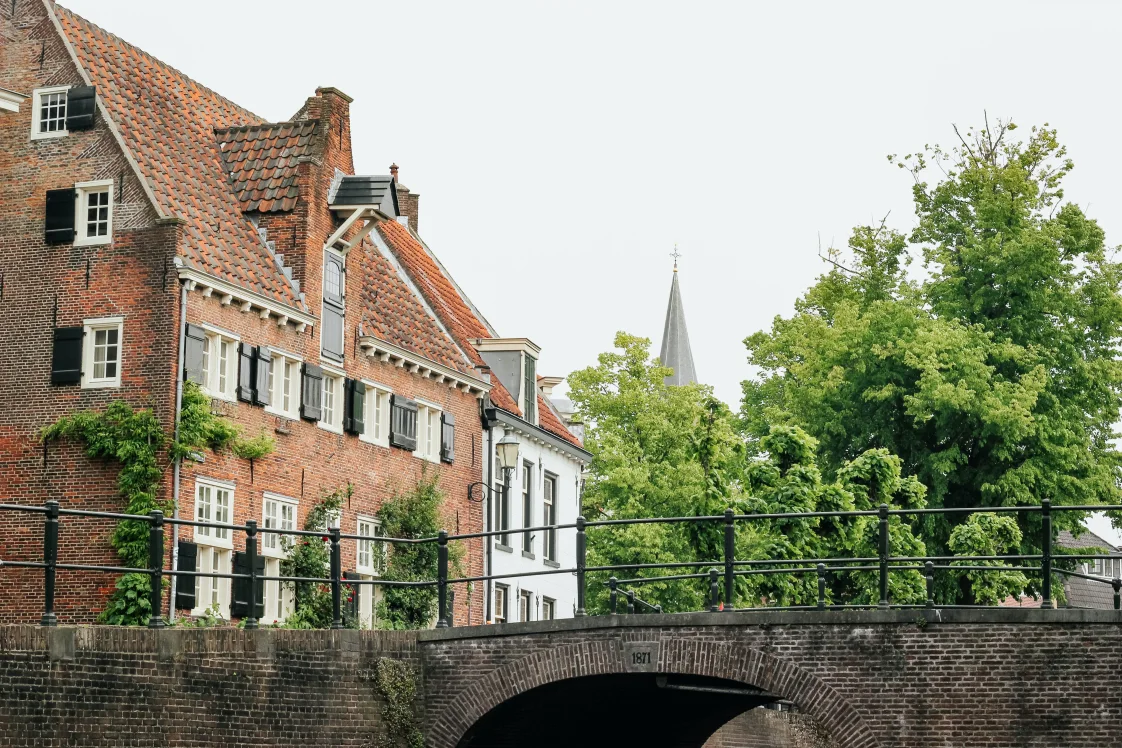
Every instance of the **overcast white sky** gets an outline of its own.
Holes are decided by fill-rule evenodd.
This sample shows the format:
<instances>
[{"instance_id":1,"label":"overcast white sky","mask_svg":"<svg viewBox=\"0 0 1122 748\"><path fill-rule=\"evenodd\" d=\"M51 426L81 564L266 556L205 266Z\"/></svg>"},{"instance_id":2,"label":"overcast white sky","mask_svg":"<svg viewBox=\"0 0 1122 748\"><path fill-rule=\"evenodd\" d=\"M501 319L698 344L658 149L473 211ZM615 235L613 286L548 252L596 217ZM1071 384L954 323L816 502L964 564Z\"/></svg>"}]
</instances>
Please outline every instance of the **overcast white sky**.
<instances>
[{"instance_id":1,"label":"overcast white sky","mask_svg":"<svg viewBox=\"0 0 1122 748\"><path fill-rule=\"evenodd\" d=\"M288 119L317 86L336 86L351 96L356 168L380 174L395 160L402 182L421 194L420 232L502 336L527 336L542 346L541 374L560 375L593 363L618 329L650 337L657 354L671 277L670 253L676 241L681 249L681 284L698 375L735 409L748 369L742 339L792 311L792 303L822 269L817 238L843 246L852 226L892 212L889 223L905 231L914 225L908 175L887 164L885 155L953 141L952 124L979 124L984 116L1013 118L1022 126L1047 122L1057 127L1078 167L1068 181L1068 197L1089 209L1117 243L1122 188L1115 77L1122 2L1082 2L703 3L615 2L368 2L65 0L61 3L269 120Z\"/></svg>"}]
</instances>

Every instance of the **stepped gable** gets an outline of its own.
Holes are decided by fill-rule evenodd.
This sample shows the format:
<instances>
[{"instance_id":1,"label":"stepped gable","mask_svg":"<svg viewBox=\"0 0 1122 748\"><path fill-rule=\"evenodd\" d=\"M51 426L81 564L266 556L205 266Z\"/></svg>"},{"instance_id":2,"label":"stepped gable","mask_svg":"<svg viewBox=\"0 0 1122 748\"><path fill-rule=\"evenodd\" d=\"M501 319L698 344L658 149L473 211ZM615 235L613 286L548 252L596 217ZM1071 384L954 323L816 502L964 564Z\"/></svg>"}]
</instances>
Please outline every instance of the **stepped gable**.
<instances>
[{"instance_id":1,"label":"stepped gable","mask_svg":"<svg viewBox=\"0 0 1122 748\"><path fill-rule=\"evenodd\" d=\"M320 123L316 120L297 121L216 129L215 134L228 169L233 188L240 202L242 211L271 212L291 212L296 206L300 191L296 182L299 159L316 153L315 132Z\"/></svg>"},{"instance_id":2,"label":"stepped gable","mask_svg":"<svg viewBox=\"0 0 1122 748\"><path fill-rule=\"evenodd\" d=\"M391 221L379 225L378 230L401 264L461 347L478 367L486 365L470 341L474 339L493 337L489 329L475 314L452 282L430 254L405 226ZM538 393L538 423L542 429L577 446L581 446L580 440L567 429L544 398ZM496 407L521 417L522 413L513 398L497 378L493 376L490 397Z\"/></svg>"},{"instance_id":3,"label":"stepped gable","mask_svg":"<svg viewBox=\"0 0 1122 748\"><path fill-rule=\"evenodd\" d=\"M295 309L306 310L303 301L242 210L242 205L229 180L214 130L264 124L262 119L144 52L64 8L55 5L56 16L65 35L155 197L157 210L164 216L182 218L187 224L177 253L184 265Z\"/></svg>"}]
</instances>

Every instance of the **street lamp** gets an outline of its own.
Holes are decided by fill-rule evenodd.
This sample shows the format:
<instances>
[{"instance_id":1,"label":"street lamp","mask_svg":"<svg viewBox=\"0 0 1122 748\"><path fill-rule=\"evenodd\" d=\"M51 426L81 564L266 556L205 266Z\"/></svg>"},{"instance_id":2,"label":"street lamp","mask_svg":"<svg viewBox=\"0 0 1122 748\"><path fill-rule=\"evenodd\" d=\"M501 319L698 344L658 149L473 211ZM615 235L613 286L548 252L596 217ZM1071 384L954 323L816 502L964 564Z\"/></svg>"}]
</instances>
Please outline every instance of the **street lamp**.
<instances>
[{"instance_id":1,"label":"street lamp","mask_svg":"<svg viewBox=\"0 0 1122 748\"><path fill-rule=\"evenodd\" d=\"M518 440L513 434L511 430L507 427L503 436L496 444L496 454L500 467L505 473L514 469L517 465L518 455L520 444Z\"/></svg>"}]
</instances>

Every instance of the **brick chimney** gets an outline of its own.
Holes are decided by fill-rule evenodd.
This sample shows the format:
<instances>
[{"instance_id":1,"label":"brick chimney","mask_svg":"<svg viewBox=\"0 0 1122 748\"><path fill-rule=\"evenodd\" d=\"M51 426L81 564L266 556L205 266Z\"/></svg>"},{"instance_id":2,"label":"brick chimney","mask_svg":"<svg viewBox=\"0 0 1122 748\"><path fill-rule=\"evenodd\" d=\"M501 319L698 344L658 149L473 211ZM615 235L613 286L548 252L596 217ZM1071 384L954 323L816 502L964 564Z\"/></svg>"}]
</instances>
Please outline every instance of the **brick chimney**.
<instances>
[{"instance_id":1,"label":"brick chimney","mask_svg":"<svg viewBox=\"0 0 1122 748\"><path fill-rule=\"evenodd\" d=\"M418 232L419 193L413 193L406 187L397 180L397 188L398 204L401 215L408 217L408 226ZM389 167L391 176L398 180L399 167L395 162Z\"/></svg>"}]
</instances>

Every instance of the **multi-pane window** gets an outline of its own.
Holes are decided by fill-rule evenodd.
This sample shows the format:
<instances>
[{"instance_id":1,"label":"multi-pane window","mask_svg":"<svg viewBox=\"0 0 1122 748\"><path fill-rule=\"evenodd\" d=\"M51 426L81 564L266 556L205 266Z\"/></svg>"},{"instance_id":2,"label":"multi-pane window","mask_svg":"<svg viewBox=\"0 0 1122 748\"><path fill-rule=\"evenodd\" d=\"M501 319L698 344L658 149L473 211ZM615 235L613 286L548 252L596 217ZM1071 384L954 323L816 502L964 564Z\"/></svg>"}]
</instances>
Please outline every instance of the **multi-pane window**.
<instances>
[{"instance_id":1,"label":"multi-pane window","mask_svg":"<svg viewBox=\"0 0 1122 748\"><path fill-rule=\"evenodd\" d=\"M55 87L34 91L34 98L32 139L60 136L67 134L66 120L67 116L68 87Z\"/></svg>"},{"instance_id":2,"label":"multi-pane window","mask_svg":"<svg viewBox=\"0 0 1122 748\"><path fill-rule=\"evenodd\" d=\"M441 410L435 406L424 404L418 404L417 425L417 447L414 454L419 457L434 462L440 462L441 418Z\"/></svg>"},{"instance_id":3,"label":"multi-pane window","mask_svg":"<svg viewBox=\"0 0 1122 748\"><path fill-rule=\"evenodd\" d=\"M84 355L82 385L87 388L120 386L121 380L122 341L123 323L120 317L86 320L84 327Z\"/></svg>"},{"instance_id":4,"label":"multi-pane window","mask_svg":"<svg viewBox=\"0 0 1122 748\"><path fill-rule=\"evenodd\" d=\"M508 612L507 608L509 593L509 586L496 583L494 594L494 610L493 619L495 624L505 623L508 618Z\"/></svg>"},{"instance_id":5,"label":"multi-pane window","mask_svg":"<svg viewBox=\"0 0 1122 748\"><path fill-rule=\"evenodd\" d=\"M326 429L342 433L342 420L344 404L344 377L325 370L323 378L322 409L319 425Z\"/></svg>"},{"instance_id":6,"label":"multi-pane window","mask_svg":"<svg viewBox=\"0 0 1122 748\"><path fill-rule=\"evenodd\" d=\"M541 620L552 620L555 618L556 606L555 600L547 597L542 597L541 604Z\"/></svg>"},{"instance_id":7,"label":"multi-pane window","mask_svg":"<svg viewBox=\"0 0 1122 748\"><path fill-rule=\"evenodd\" d=\"M277 530L290 531L295 529L297 504L294 500L267 495L264 499L263 510L263 528L267 530ZM263 553L270 554L284 555L286 550L284 540L287 536L272 532L261 533L261 541L260 546Z\"/></svg>"},{"instance_id":8,"label":"multi-pane window","mask_svg":"<svg viewBox=\"0 0 1122 748\"><path fill-rule=\"evenodd\" d=\"M494 502L495 519L494 530L503 531L502 535L497 536L500 543L507 546L511 545L508 531L510 527L510 515L509 498L505 483L505 472L501 467L497 457L494 468Z\"/></svg>"},{"instance_id":9,"label":"multi-pane window","mask_svg":"<svg viewBox=\"0 0 1122 748\"><path fill-rule=\"evenodd\" d=\"M525 529L533 526L532 495L533 465L529 462L524 462L522 470L522 522ZM529 553L533 551L533 536L528 530L522 533L522 551Z\"/></svg>"},{"instance_id":10,"label":"multi-pane window","mask_svg":"<svg viewBox=\"0 0 1122 748\"><path fill-rule=\"evenodd\" d=\"M528 355L524 355L524 369L525 377L523 385L523 413L525 420L533 424L537 423L536 409L537 401L536 360L532 357Z\"/></svg>"},{"instance_id":11,"label":"multi-pane window","mask_svg":"<svg viewBox=\"0 0 1122 748\"><path fill-rule=\"evenodd\" d=\"M1108 578L1118 578L1122 569L1122 559L1095 559L1092 564L1088 564L1088 573Z\"/></svg>"},{"instance_id":12,"label":"multi-pane window","mask_svg":"<svg viewBox=\"0 0 1122 748\"><path fill-rule=\"evenodd\" d=\"M520 592L519 601L519 621L526 622L532 620L533 597L531 592L524 590Z\"/></svg>"},{"instance_id":13,"label":"multi-pane window","mask_svg":"<svg viewBox=\"0 0 1122 748\"><path fill-rule=\"evenodd\" d=\"M321 345L321 352L325 355L337 360L342 360L344 348L345 304L345 259L341 254L332 250L325 250L323 271L322 318L320 327Z\"/></svg>"},{"instance_id":14,"label":"multi-pane window","mask_svg":"<svg viewBox=\"0 0 1122 748\"><path fill-rule=\"evenodd\" d=\"M203 342L202 351L202 378L200 383L203 390L213 397L229 400L235 400L237 383L238 345L236 338L220 332L208 330Z\"/></svg>"},{"instance_id":15,"label":"multi-pane window","mask_svg":"<svg viewBox=\"0 0 1122 748\"><path fill-rule=\"evenodd\" d=\"M103 180L99 181L79 183L75 185L75 231L74 242L75 246L106 244L110 242L112 237L112 218L113 184L112 180Z\"/></svg>"},{"instance_id":16,"label":"multi-pane window","mask_svg":"<svg viewBox=\"0 0 1122 748\"><path fill-rule=\"evenodd\" d=\"M358 571L363 574L376 575L383 573L385 567L386 555L385 543L371 539L385 535L380 525L375 519L359 516L357 524L357 535L364 536L357 541L357 553L356 566Z\"/></svg>"},{"instance_id":17,"label":"multi-pane window","mask_svg":"<svg viewBox=\"0 0 1122 748\"><path fill-rule=\"evenodd\" d=\"M278 623L282 622L294 611L294 585L276 580L266 580L265 585L264 599L265 611L265 621L271 616L273 622ZM281 576L281 558L265 557L265 575L274 577Z\"/></svg>"},{"instance_id":18,"label":"multi-pane window","mask_svg":"<svg viewBox=\"0 0 1122 748\"><path fill-rule=\"evenodd\" d=\"M293 419L299 418L300 390L300 360L274 351L272 355L269 375L270 405L265 409Z\"/></svg>"},{"instance_id":19,"label":"multi-pane window","mask_svg":"<svg viewBox=\"0 0 1122 748\"><path fill-rule=\"evenodd\" d=\"M209 612L223 618L229 618L230 578L209 577L204 574L218 573L229 574L231 569L231 551L219 547L205 546L199 548L199 564L196 591L196 606L192 611L192 615L202 615Z\"/></svg>"},{"instance_id":20,"label":"multi-pane window","mask_svg":"<svg viewBox=\"0 0 1122 748\"><path fill-rule=\"evenodd\" d=\"M388 389L366 383L364 433L359 436L364 440L383 446L389 446L390 403L390 393Z\"/></svg>"},{"instance_id":21,"label":"multi-pane window","mask_svg":"<svg viewBox=\"0 0 1122 748\"><path fill-rule=\"evenodd\" d=\"M197 480L196 485L196 507L195 518L197 522L229 524L234 489L227 485L209 481ZM219 545L229 547L231 543L229 528L201 526L195 528L196 542Z\"/></svg>"},{"instance_id":22,"label":"multi-pane window","mask_svg":"<svg viewBox=\"0 0 1122 748\"><path fill-rule=\"evenodd\" d=\"M544 477L543 488L543 510L542 525L549 526L557 524L555 512L555 494L557 481L556 477L548 474ZM546 560L555 561L556 545L556 529L549 529L544 531L543 538L543 555Z\"/></svg>"}]
</instances>

